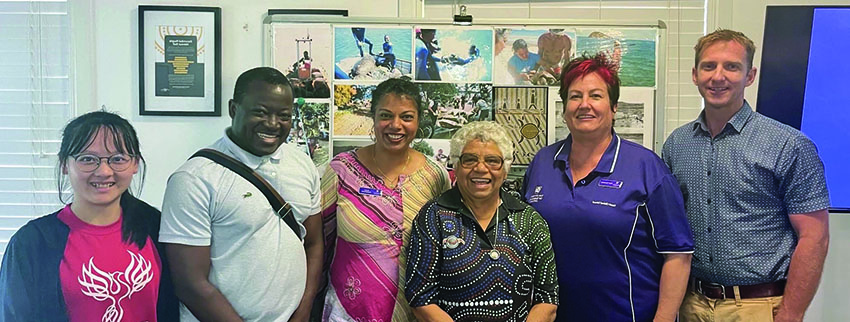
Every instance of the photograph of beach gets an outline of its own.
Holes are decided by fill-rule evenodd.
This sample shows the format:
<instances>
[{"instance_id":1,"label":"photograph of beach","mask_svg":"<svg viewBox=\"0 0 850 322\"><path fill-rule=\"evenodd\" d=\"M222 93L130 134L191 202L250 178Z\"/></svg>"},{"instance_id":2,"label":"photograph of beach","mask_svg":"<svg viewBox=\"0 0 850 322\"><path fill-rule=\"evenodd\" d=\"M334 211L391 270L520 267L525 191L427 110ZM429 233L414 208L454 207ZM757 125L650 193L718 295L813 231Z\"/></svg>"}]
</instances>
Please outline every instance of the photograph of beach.
<instances>
[{"instance_id":1,"label":"photograph of beach","mask_svg":"<svg viewBox=\"0 0 850 322\"><path fill-rule=\"evenodd\" d=\"M314 164L318 166L327 162L330 153L329 148L329 127L330 123L329 106L328 102L308 102L303 99L298 99L294 107L292 118L292 127L287 142L295 144L312 158Z\"/></svg>"},{"instance_id":2,"label":"photograph of beach","mask_svg":"<svg viewBox=\"0 0 850 322\"><path fill-rule=\"evenodd\" d=\"M420 133L417 137L436 139L450 139L453 134L465 124L472 121L493 120L493 111L492 98L493 88L491 84L481 83L419 83L422 92L424 111L420 118Z\"/></svg>"},{"instance_id":3,"label":"photograph of beach","mask_svg":"<svg viewBox=\"0 0 850 322\"><path fill-rule=\"evenodd\" d=\"M621 86L634 87L655 87L656 55L656 45L657 29L594 29L584 28L576 30L577 38L577 55L603 53L619 66L619 75L621 82Z\"/></svg>"},{"instance_id":4,"label":"photograph of beach","mask_svg":"<svg viewBox=\"0 0 850 322\"><path fill-rule=\"evenodd\" d=\"M513 163L519 165L526 165L530 163L534 156L539 150L547 145L547 125L548 115L547 111L548 93L548 87L494 87L495 121L505 127L514 143L515 149L513 157Z\"/></svg>"},{"instance_id":5,"label":"photograph of beach","mask_svg":"<svg viewBox=\"0 0 850 322\"><path fill-rule=\"evenodd\" d=\"M498 85L540 85L559 86L561 68L571 59L575 49L575 33L573 29L554 28L546 29L520 29L496 28L494 40L494 83Z\"/></svg>"},{"instance_id":6,"label":"photograph of beach","mask_svg":"<svg viewBox=\"0 0 850 322\"><path fill-rule=\"evenodd\" d=\"M362 26L342 27L334 26L334 79L339 80L382 80L404 76L412 77L413 65L412 43L413 39L413 30L409 28L382 28L370 26Z\"/></svg>"},{"instance_id":7,"label":"photograph of beach","mask_svg":"<svg viewBox=\"0 0 850 322\"><path fill-rule=\"evenodd\" d=\"M628 140L642 145L647 148L652 149L653 140L652 129L654 110L654 103L655 90L651 88L631 87L622 87L620 90L620 95L617 106L617 111L614 116L614 131L623 139ZM564 104L559 100L554 103L555 114L554 118L555 130L554 142L565 139L569 134L569 130L563 120Z\"/></svg>"},{"instance_id":8,"label":"photograph of beach","mask_svg":"<svg viewBox=\"0 0 850 322\"><path fill-rule=\"evenodd\" d=\"M285 74L289 79L293 88L293 97L298 98L330 98L330 82L329 73L332 59L331 54L331 29L329 24L275 24L273 31L274 42L273 51L273 66Z\"/></svg>"},{"instance_id":9,"label":"photograph of beach","mask_svg":"<svg viewBox=\"0 0 850 322\"><path fill-rule=\"evenodd\" d=\"M334 97L333 132L334 138L341 136L353 136L364 137L369 135L373 125L372 116L370 112L371 106L371 94L377 85L353 85L335 84L334 89Z\"/></svg>"},{"instance_id":10,"label":"photograph of beach","mask_svg":"<svg viewBox=\"0 0 850 322\"><path fill-rule=\"evenodd\" d=\"M565 123L563 116L564 109L564 105L563 101L559 99L556 102L554 106L555 112L555 118L552 122L555 124L554 137L554 141L552 142L557 142L566 139L570 132Z\"/></svg>"},{"instance_id":11,"label":"photograph of beach","mask_svg":"<svg viewBox=\"0 0 850 322\"><path fill-rule=\"evenodd\" d=\"M417 27L415 31L414 70L415 79L424 81L463 82L492 82L493 29L446 28L434 29Z\"/></svg>"},{"instance_id":12,"label":"photograph of beach","mask_svg":"<svg viewBox=\"0 0 850 322\"><path fill-rule=\"evenodd\" d=\"M617 112L614 119L614 129L622 138L642 145L652 150L653 139L652 132L652 127L654 120L654 104L655 90L651 88L627 87L621 88L620 97L618 101Z\"/></svg>"}]
</instances>

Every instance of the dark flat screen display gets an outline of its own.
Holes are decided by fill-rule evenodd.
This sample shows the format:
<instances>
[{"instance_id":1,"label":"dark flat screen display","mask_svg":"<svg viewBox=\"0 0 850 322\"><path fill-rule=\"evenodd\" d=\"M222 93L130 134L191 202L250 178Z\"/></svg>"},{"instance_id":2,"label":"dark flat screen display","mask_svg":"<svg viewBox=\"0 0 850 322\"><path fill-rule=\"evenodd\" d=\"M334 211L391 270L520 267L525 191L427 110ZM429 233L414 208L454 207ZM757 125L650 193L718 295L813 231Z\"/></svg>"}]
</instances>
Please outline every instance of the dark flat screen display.
<instances>
[{"instance_id":1,"label":"dark flat screen display","mask_svg":"<svg viewBox=\"0 0 850 322\"><path fill-rule=\"evenodd\" d=\"M757 111L799 129L813 140L824 163L832 210L838 212L850 212L850 142L850 7L788 6L768 6L766 19Z\"/></svg>"}]
</instances>

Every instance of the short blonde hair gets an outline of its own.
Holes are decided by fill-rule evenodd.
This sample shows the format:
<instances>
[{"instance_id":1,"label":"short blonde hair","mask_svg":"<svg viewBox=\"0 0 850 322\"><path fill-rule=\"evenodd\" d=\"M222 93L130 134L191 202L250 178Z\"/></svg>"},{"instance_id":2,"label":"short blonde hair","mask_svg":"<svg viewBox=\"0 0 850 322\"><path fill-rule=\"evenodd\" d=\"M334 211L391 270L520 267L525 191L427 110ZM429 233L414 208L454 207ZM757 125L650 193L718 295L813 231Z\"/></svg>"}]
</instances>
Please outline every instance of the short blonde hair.
<instances>
[{"instance_id":1,"label":"short blonde hair","mask_svg":"<svg viewBox=\"0 0 850 322\"><path fill-rule=\"evenodd\" d=\"M452 136L450 143L450 159L453 165L457 166L464 147L469 143L475 140L479 140L482 142L491 142L495 143L501 152L505 163L505 168L507 172L510 168L514 151L514 147L509 135L503 126L493 121L477 121L466 124Z\"/></svg>"},{"instance_id":2,"label":"short blonde hair","mask_svg":"<svg viewBox=\"0 0 850 322\"><path fill-rule=\"evenodd\" d=\"M749 69L753 67L753 61L756 48L752 40L742 33L737 31L725 29L719 29L700 38L694 48L695 52L695 67L698 67L701 55L704 50L711 45L719 41L734 41L745 47L746 53L747 55L746 60Z\"/></svg>"}]
</instances>

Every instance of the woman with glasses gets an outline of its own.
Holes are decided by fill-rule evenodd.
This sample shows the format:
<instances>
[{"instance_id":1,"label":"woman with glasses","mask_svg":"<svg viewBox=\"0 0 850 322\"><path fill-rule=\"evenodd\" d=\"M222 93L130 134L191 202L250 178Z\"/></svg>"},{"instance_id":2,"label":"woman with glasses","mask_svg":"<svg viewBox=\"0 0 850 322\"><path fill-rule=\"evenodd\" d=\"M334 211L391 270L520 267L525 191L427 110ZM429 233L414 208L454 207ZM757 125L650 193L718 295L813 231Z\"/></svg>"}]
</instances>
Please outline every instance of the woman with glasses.
<instances>
[{"instance_id":1,"label":"woman with glasses","mask_svg":"<svg viewBox=\"0 0 850 322\"><path fill-rule=\"evenodd\" d=\"M62 194L69 184L74 199L60 210L27 223L9 241L0 271L0 321L177 321L178 300L174 295L162 246L157 242L160 222L160 212L128 192L132 179L144 163L135 130L126 120L112 113L99 111L83 115L71 121L64 129L58 155L58 184L60 200L65 201Z\"/></svg>"},{"instance_id":2,"label":"woman with glasses","mask_svg":"<svg viewBox=\"0 0 850 322\"><path fill-rule=\"evenodd\" d=\"M442 165L409 147L418 131L423 108L419 87L407 79L388 79L377 86L372 93L371 111L375 143L353 151L339 154L332 160L322 179L322 212L326 237L326 265L329 264L329 283L324 305L323 321L410 321L414 319L404 295L405 251L412 221L423 204L449 188L448 174Z\"/></svg>"},{"instance_id":3,"label":"woman with glasses","mask_svg":"<svg viewBox=\"0 0 850 322\"><path fill-rule=\"evenodd\" d=\"M693 242L678 183L661 159L654 153L638 144L623 139L612 129L619 96L619 81L616 64L601 54L591 57L580 57L570 62L562 71L560 95L564 102L563 118L571 133L566 139L541 149L528 167L523 184L523 196L546 220L556 234L552 239L556 259L561 292L558 321L674 321L683 298L689 273Z\"/></svg>"},{"instance_id":4,"label":"woman with glasses","mask_svg":"<svg viewBox=\"0 0 850 322\"><path fill-rule=\"evenodd\" d=\"M494 122L485 121L468 123L452 137L450 156L455 166L457 185L424 206L414 221L408 251L406 295L418 319L422 321L553 321L558 303L558 285L554 257L547 224L532 207L500 189L507 175L514 149L506 131Z\"/></svg>"}]
</instances>

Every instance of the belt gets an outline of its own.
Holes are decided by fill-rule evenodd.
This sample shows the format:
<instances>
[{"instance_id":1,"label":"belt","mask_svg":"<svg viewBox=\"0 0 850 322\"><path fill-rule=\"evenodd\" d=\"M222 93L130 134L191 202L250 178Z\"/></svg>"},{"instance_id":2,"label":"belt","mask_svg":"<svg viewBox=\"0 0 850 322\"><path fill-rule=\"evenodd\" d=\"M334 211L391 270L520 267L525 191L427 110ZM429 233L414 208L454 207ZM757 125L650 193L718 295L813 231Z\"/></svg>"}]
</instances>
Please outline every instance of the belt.
<instances>
[{"instance_id":1,"label":"belt","mask_svg":"<svg viewBox=\"0 0 850 322\"><path fill-rule=\"evenodd\" d=\"M779 296L783 295L786 282L785 279L774 282L752 285L744 285L738 286L737 285L741 299ZM727 286L718 283L708 282L692 277L690 283L694 291L713 299L720 299L735 298L734 288L737 286Z\"/></svg>"}]
</instances>

